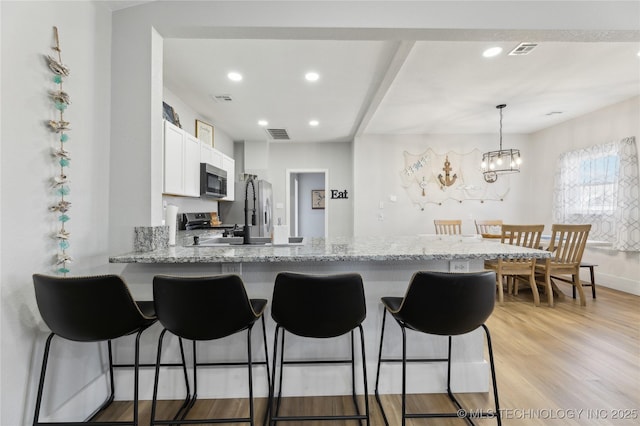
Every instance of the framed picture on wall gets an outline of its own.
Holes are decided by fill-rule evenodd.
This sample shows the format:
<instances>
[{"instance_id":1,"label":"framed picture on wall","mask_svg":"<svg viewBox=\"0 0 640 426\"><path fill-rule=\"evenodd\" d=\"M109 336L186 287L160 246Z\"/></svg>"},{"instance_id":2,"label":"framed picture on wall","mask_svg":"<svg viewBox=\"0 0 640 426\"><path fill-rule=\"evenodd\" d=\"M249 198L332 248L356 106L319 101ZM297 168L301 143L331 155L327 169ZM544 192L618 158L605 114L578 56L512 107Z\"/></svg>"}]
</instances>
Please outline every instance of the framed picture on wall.
<instances>
[{"instance_id":1,"label":"framed picture on wall","mask_svg":"<svg viewBox=\"0 0 640 426\"><path fill-rule=\"evenodd\" d=\"M325 190L311 190L312 209L324 209L325 207Z\"/></svg>"},{"instance_id":2,"label":"framed picture on wall","mask_svg":"<svg viewBox=\"0 0 640 426\"><path fill-rule=\"evenodd\" d=\"M195 131L196 135L196 138L214 148L214 127L211 125L200 120L196 119L196 127Z\"/></svg>"}]
</instances>

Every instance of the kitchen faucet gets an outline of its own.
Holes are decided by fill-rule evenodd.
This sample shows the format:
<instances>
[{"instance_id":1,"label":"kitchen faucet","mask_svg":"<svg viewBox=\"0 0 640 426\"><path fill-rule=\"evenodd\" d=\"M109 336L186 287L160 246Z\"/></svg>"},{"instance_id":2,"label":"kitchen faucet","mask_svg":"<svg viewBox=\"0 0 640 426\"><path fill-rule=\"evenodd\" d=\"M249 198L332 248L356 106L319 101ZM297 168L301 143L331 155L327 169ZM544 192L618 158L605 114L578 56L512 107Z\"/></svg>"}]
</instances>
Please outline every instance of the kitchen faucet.
<instances>
[{"instance_id":1,"label":"kitchen faucet","mask_svg":"<svg viewBox=\"0 0 640 426\"><path fill-rule=\"evenodd\" d=\"M253 207L252 212L251 225L256 225L256 197L254 179L255 175L248 175L246 184L245 189L245 205L244 209L245 217L245 221L243 231L243 244L251 244L250 235L250 227L248 223L249 221L248 192L249 184L251 184L253 195Z\"/></svg>"}]
</instances>

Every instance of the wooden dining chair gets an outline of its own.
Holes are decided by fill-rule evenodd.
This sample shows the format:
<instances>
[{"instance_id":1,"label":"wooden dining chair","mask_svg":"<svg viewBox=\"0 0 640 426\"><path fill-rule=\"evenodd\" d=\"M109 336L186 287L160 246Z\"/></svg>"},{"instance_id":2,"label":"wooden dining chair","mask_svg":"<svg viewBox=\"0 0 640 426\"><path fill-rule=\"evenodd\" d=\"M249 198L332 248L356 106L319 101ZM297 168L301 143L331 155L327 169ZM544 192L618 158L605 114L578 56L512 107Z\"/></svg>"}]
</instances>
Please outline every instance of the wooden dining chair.
<instances>
[{"instance_id":1,"label":"wooden dining chair","mask_svg":"<svg viewBox=\"0 0 640 426\"><path fill-rule=\"evenodd\" d=\"M461 234L461 226L462 220L434 220L435 229L437 234L445 234L452 235Z\"/></svg>"},{"instance_id":2,"label":"wooden dining chair","mask_svg":"<svg viewBox=\"0 0 640 426\"><path fill-rule=\"evenodd\" d=\"M547 250L552 252L552 257L536 263L535 268L537 279L543 279L548 297L548 303L550 307L553 306L553 289L559 290L552 279L552 275L567 275L571 276L571 283L578 291L581 306L586 306L586 301L579 275L581 261L591 227L591 224L579 225L553 224L550 245Z\"/></svg>"},{"instance_id":3,"label":"wooden dining chair","mask_svg":"<svg viewBox=\"0 0 640 426\"><path fill-rule=\"evenodd\" d=\"M485 268L496 272L496 279L498 290L498 299L501 304L504 300L503 291L503 281L506 276L508 283L508 293L511 293L513 288L517 288L517 276L527 276L531 287L535 306L539 306L540 302L539 295L535 279L535 272L536 258L517 258L513 259L503 258L499 259L485 262ZM544 225L514 225L502 224L501 243L531 248L538 248L540 243L541 236L544 229Z\"/></svg>"},{"instance_id":4,"label":"wooden dining chair","mask_svg":"<svg viewBox=\"0 0 640 426\"><path fill-rule=\"evenodd\" d=\"M503 223L502 220L475 220L475 225L477 234L480 234L484 238L501 238L501 228Z\"/></svg>"}]
</instances>

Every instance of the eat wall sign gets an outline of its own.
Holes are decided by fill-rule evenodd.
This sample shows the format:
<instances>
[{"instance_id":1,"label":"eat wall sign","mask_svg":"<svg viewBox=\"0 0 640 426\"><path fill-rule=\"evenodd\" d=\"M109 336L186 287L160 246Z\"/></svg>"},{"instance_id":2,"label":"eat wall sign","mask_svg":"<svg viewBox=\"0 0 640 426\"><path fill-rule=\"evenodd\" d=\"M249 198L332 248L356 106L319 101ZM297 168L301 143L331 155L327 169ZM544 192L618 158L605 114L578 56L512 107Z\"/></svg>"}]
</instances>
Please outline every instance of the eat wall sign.
<instances>
[{"instance_id":1,"label":"eat wall sign","mask_svg":"<svg viewBox=\"0 0 640 426\"><path fill-rule=\"evenodd\" d=\"M348 199L348 193L346 189L341 191L339 190L332 189L331 191L330 189L331 195L331 199Z\"/></svg>"}]
</instances>

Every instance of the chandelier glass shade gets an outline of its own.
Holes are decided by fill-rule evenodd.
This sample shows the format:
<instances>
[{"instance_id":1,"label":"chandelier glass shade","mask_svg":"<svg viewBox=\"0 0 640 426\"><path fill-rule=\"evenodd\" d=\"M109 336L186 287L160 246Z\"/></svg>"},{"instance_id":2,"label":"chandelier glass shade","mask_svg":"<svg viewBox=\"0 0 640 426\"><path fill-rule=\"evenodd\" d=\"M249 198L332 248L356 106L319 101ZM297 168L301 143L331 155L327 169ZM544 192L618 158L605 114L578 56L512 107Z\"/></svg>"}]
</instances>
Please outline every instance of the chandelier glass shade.
<instances>
[{"instance_id":1,"label":"chandelier glass shade","mask_svg":"<svg viewBox=\"0 0 640 426\"><path fill-rule=\"evenodd\" d=\"M520 166L522 161L520 151L517 149L503 149L502 144L502 109L507 106L505 104L495 106L500 110L500 143L499 150L485 152L482 157L481 170L484 176L484 180L490 183L495 182L500 174L515 173L520 172Z\"/></svg>"}]
</instances>

